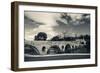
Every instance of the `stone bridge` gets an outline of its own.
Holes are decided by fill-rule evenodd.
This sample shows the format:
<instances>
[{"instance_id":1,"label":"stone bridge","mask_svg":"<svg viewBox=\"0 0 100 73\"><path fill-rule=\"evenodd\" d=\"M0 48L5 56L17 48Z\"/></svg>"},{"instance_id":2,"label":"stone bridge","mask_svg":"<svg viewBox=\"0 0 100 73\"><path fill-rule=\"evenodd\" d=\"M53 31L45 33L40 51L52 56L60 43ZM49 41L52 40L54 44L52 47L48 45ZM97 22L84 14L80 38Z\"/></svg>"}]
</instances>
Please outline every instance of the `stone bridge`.
<instances>
[{"instance_id":1,"label":"stone bridge","mask_svg":"<svg viewBox=\"0 0 100 73\"><path fill-rule=\"evenodd\" d=\"M50 48L52 46L57 45L60 49L62 51L66 50L65 49L65 47L68 43L70 45L70 49L76 48L77 47L85 45L87 43L83 40L78 40L74 41L35 41L27 42L29 41L25 42L25 44L29 44L36 47L40 53L41 54L47 54L47 52Z\"/></svg>"}]
</instances>

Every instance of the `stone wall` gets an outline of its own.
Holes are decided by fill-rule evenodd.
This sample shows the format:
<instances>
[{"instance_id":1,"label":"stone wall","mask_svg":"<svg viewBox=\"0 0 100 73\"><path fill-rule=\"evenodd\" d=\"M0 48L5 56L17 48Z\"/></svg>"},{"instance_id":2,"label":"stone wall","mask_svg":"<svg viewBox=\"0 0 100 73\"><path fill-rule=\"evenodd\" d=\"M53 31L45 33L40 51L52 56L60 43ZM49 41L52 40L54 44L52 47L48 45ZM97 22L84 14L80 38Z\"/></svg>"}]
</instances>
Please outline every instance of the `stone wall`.
<instances>
[{"instance_id":1,"label":"stone wall","mask_svg":"<svg viewBox=\"0 0 100 73\"><path fill-rule=\"evenodd\" d=\"M86 42L83 40L78 40L74 41L34 41L28 42L28 41L24 43L26 43L34 46L39 50L40 54L47 54L48 48L49 50L51 46L55 45L59 46L60 50L64 51L65 50L65 46L68 44L70 44L70 48L71 47L70 49L73 49L73 48L85 45ZM45 47L45 51L42 51L42 48ZM81 42L84 42L84 44L81 44ZM62 47L63 45L63 49Z\"/></svg>"}]
</instances>

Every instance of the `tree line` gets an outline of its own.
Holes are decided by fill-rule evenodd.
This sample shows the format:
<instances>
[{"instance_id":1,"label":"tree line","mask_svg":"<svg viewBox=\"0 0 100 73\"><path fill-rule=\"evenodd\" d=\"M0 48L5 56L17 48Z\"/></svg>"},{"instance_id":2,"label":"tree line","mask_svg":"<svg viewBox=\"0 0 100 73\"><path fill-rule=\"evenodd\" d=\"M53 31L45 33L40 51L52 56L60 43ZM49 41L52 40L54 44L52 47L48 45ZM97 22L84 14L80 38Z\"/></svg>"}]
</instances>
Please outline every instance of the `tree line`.
<instances>
[{"instance_id":1,"label":"tree line","mask_svg":"<svg viewBox=\"0 0 100 73\"><path fill-rule=\"evenodd\" d=\"M49 41L75 41L77 39L84 39L86 41L90 41L90 35L85 34L87 35L83 35L72 37L73 36L68 37L70 36L65 36L61 38L61 37L58 36L60 35L57 35L51 38ZM34 40L39 41L46 41L47 39L47 34L44 32L40 32L36 35L35 36Z\"/></svg>"}]
</instances>

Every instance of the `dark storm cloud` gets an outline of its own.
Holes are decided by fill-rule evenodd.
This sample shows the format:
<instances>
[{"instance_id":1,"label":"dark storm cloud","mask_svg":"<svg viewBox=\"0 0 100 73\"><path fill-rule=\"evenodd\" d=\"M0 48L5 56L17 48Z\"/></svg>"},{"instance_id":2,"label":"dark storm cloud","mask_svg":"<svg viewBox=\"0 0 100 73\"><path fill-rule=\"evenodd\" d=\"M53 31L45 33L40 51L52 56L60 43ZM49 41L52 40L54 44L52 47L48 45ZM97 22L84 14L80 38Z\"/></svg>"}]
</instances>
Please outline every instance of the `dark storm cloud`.
<instances>
[{"instance_id":1,"label":"dark storm cloud","mask_svg":"<svg viewBox=\"0 0 100 73\"><path fill-rule=\"evenodd\" d=\"M41 25L45 25L41 22L38 22L32 19L31 19L25 15L24 16L24 20L25 28L27 29L31 29L39 27Z\"/></svg>"},{"instance_id":2,"label":"dark storm cloud","mask_svg":"<svg viewBox=\"0 0 100 73\"><path fill-rule=\"evenodd\" d=\"M80 25L76 26L75 25L76 30L81 33L85 33L90 34L90 14L82 14L82 17L79 22ZM80 31L78 31L78 30L79 30Z\"/></svg>"},{"instance_id":3,"label":"dark storm cloud","mask_svg":"<svg viewBox=\"0 0 100 73\"><path fill-rule=\"evenodd\" d=\"M77 33L81 35L82 34L90 34L90 14L79 14L80 18L75 18L70 15L67 15L66 13L64 14L60 14L62 15L59 20L56 20L56 21L58 25L58 26L53 27L54 31L59 32L57 33L62 32L66 32L66 34L69 33ZM77 14L76 15L77 17Z\"/></svg>"},{"instance_id":4,"label":"dark storm cloud","mask_svg":"<svg viewBox=\"0 0 100 73\"><path fill-rule=\"evenodd\" d=\"M61 13L61 19L63 19L67 21L67 23L70 23L72 20L71 16L70 16L66 13Z\"/></svg>"},{"instance_id":5,"label":"dark storm cloud","mask_svg":"<svg viewBox=\"0 0 100 73\"><path fill-rule=\"evenodd\" d=\"M68 24L59 20L56 20L57 24L59 25L57 26L52 27L55 29L53 30L59 33L60 32L63 33L61 32L66 32L66 33L72 30L72 29L71 25Z\"/></svg>"}]
</instances>

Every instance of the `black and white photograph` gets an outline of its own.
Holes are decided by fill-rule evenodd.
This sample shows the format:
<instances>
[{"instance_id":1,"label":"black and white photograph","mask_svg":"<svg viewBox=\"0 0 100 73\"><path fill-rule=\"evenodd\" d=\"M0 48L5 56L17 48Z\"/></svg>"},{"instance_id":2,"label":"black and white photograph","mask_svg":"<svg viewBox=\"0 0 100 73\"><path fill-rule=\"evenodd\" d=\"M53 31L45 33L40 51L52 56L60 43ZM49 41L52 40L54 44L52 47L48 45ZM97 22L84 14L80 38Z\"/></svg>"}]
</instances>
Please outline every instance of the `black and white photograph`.
<instances>
[{"instance_id":1,"label":"black and white photograph","mask_svg":"<svg viewBox=\"0 0 100 73\"><path fill-rule=\"evenodd\" d=\"M86 13L74 13L54 12L40 12L28 11L24 11L24 60L25 62L30 61L36 61L53 60L71 59L85 59L90 58L90 37L91 39L90 30L90 19L91 15Z\"/></svg>"},{"instance_id":2,"label":"black and white photograph","mask_svg":"<svg viewBox=\"0 0 100 73\"><path fill-rule=\"evenodd\" d=\"M84 67L97 66L97 7L95 6L74 5L64 4L41 3L27 2L13 2L11 5L11 30L11 37L12 41L11 50L11 69L14 71L18 71L35 70L54 69L65 68Z\"/></svg>"}]
</instances>

